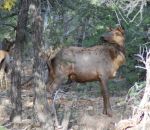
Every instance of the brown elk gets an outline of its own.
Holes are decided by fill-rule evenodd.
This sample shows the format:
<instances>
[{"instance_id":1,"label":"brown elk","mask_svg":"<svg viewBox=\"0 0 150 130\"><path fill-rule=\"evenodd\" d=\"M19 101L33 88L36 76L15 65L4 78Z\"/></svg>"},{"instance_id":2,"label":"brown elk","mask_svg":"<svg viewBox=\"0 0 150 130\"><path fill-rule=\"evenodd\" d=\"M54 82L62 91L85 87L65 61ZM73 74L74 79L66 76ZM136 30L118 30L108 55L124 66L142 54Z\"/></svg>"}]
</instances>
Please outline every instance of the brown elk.
<instances>
[{"instance_id":1,"label":"brown elk","mask_svg":"<svg viewBox=\"0 0 150 130\"><path fill-rule=\"evenodd\" d=\"M8 72L8 68L10 60L9 51L10 53L11 48L15 47L14 46L14 42L12 41L10 41L5 38L2 43L4 47L3 46L1 51L0 49L0 70L3 68L6 74Z\"/></svg>"},{"instance_id":2,"label":"brown elk","mask_svg":"<svg viewBox=\"0 0 150 130\"><path fill-rule=\"evenodd\" d=\"M120 26L116 28L111 30L107 33L105 33L101 38L106 42L105 44L107 45L99 45L87 48L81 47L69 47L63 48L49 61L50 75L53 81L51 83L50 88L49 88L51 93L53 93L63 81L68 80L79 82L84 83L82 82L100 81L101 85L101 91L102 93L104 106L103 113L109 116L112 116L112 112L110 103L109 98L109 94L108 90L107 85L108 80L113 78L116 74L117 71L121 65L125 62L124 47L125 36L124 35L124 29Z\"/></svg>"}]
</instances>

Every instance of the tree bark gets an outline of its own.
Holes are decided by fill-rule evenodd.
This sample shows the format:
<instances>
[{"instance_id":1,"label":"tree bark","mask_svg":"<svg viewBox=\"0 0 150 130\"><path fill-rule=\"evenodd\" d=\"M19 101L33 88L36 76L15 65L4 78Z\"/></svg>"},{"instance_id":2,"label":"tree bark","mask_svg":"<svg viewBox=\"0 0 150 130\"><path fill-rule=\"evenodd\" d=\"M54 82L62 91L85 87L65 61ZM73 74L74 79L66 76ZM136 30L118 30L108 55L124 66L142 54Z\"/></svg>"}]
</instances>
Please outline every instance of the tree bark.
<instances>
[{"instance_id":1,"label":"tree bark","mask_svg":"<svg viewBox=\"0 0 150 130\"><path fill-rule=\"evenodd\" d=\"M21 93L21 64L23 48L23 44L24 44L26 40L26 36L25 33L27 28L28 14L29 4L29 0L20 0L19 3L19 7L18 18L16 34L15 47L14 62L12 68L11 81L12 79L11 92L11 100L13 108L10 118L11 121L16 119L20 121L21 119L22 108Z\"/></svg>"},{"instance_id":2,"label":"tree bark","mask_svg":"<svg viewBox=\"0 0 150 130\"><path fill-rule=\"evenodd\" d=\"M43 68L44 70L44 61L38 57L38 53L39 53L41 46L42 48L42 43L43 25L43 19L41 15L41 5L40 0L34 0L32 4L33 4L35 8L34 9L32 16L33 16L32 31L32 40L34 51L34 64L33 68L34 78L34 89L35 93L34 106L35 114L37 115L38 119L42 125L42 129L45 130L54 130L53 122L51 114L47 100L46 93L46 85L43 78L44 73Z\"/></svg>"}]
</instances>

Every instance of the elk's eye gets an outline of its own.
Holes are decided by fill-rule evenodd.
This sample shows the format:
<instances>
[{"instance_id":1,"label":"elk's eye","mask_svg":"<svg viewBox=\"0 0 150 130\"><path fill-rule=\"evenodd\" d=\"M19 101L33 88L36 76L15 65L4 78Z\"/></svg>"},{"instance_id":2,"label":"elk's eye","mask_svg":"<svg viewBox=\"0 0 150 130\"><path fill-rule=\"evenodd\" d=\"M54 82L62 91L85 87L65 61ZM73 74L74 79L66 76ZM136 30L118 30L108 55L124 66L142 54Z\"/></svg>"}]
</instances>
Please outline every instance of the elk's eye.
<instances>
[{"instance_id":1,"label":"elk's eye","mask_svg":"<svg viewBox=\"0 0 150 130\"><path fill-rule=\"evenodd\" d=\"M122 35L118 32L114 33L119 36L120 36Z\"/></svg>"}]
</instances>

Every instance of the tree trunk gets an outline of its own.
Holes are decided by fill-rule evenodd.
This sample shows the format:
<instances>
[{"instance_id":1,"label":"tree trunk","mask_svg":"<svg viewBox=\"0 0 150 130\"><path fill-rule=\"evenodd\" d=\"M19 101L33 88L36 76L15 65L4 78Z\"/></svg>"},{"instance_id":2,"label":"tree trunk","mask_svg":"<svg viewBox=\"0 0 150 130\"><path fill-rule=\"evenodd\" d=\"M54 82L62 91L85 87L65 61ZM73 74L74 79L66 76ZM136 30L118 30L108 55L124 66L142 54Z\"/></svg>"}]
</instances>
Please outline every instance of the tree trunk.
<instances>
[{"instance_id":1,"label":"tree trunk","mask_svg":"<svg viewBox=\"0 0 150 130\"><path fill-rule=\"evenodd\" d=\"M43 67L45 63L38 56L39 51L42 46L42 42L43 26L43 19L41 15L40 2L42 1L38 0L34 0L34 2L32 3L34 6L35 7L32 15L33 15L32 32L32 40L34 51L34 64L33 68L34 78L34 88L35 94L34 105L34 109L36 114L38 118L38 119L42 125L42 129L45 130L54 130L53 122L50 110L48 104L46 94L46 86L43 76L44 78L44 67Z\"/></svg>"},{"instance_id":2,"label":"tree trunk","mask_svg":"<svg viewBox=\"0 0 150 130\"><path fill-rule=\"evenodd\" d=\"M20 0L19 2L19 6L20 8L18 14L18 20L16 34L15 47L14 62L13 64L11 77L12 77L11 95L11 100L13 108L10 118L11 121L15 119L20 120L21 120L22 107L21 96L21 64L23 48L23 44L24 44L26 40L26 36L25 34L27 25L28 15L29 4L29 0Z\"/></svg>"}]
</instances>

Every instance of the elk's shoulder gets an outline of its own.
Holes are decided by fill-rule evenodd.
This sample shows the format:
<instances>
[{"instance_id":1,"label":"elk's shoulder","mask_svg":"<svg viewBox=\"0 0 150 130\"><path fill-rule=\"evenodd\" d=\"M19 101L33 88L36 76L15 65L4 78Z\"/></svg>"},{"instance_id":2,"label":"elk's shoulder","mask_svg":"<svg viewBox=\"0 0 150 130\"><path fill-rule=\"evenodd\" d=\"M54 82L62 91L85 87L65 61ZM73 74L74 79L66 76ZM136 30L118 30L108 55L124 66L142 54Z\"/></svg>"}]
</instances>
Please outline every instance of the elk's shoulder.
<instances>
[{"instance_id":1,"label":"elk's shoulder","mask_svg":"<svg viewBox=\"0 0 150 130\"><path fill-rule=\"evenodd\" d=\"M4 57L8 55L8 52L3 50L0 50L0 57Z\"/></svg>"}]
</instances>

